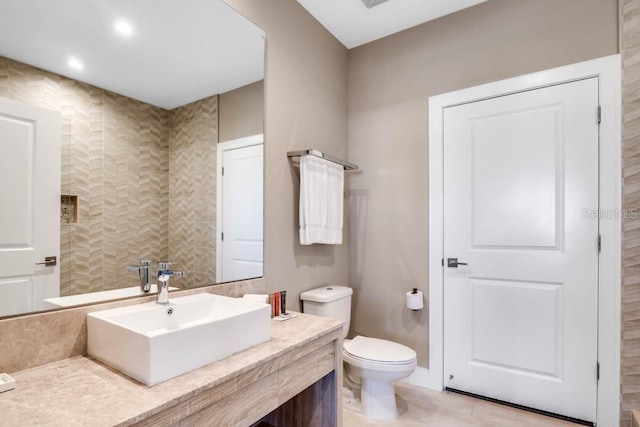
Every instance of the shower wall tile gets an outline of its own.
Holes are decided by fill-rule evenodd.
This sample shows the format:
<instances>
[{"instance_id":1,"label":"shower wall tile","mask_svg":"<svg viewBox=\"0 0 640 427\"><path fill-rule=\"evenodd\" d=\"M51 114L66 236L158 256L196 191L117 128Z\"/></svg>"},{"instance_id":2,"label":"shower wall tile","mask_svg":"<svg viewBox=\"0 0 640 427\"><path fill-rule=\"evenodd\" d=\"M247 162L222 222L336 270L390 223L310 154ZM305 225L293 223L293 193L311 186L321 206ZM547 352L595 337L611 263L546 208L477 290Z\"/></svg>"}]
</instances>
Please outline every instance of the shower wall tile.
<instances>
[{"instance_id":1,"label":"shower wall tile","mask_svg":"<svg viewBox=\"0 0 640 427\"><path fill-rule=\"evenodd\" d=\"M88 225L89 257L89 290L102 289L104 279L103 250L103 228L104 216L103 212L104 186L104 131L103 127L104 119L102 90L88 85L89 96L88 101L88 122L89 166L87 183L88 189L88 216L87 221Z\"/></svg>"},{"instance_id":2,"label":"shower wall tile","mask_svg":"<svg viewBox=\"0 0 640 427\"><path fill-rule=\"evenodd\" d=\"M70 172L70 193L78 195L78 220L73 238L75 250L75 263L74 270L76 281L68 287L72 294L88 292L92 285L91 280L92 260L97 259L101 261L101 253L96 257L95 249L100 242L93 245L89 220L90 202L90 174L89 113L89 86L66 78L61 78L58 102L64 117L69 119L72 123L70 130L71 155Z\"/></svg>"},{"instance_id":3,"label":"shower wall tile","mask_svg":"<svg viewBox=\"0 0 640 427\"><path fill-rule=\"evenodd\" d=\"M218 96L212 96L171 111L171 124L169 180L169 198L171 207L169 211L169 253L177 268L186 270L188 274L173 285L185 288L215 283L216 269L216 252L215 248L216 228L215 206L216 202L216 155L218 136Z\"/></svg>"},{"instance_id":4,"label":"shower wall tile","mask_svg":"<svg viewBox=\"0 0 640 427\"><path fill-rule=\"evenodd\" d=\"M215 95L180 107L172 111L172 123L179 127L182 126L187 126L191 127L195 123L199 121L209 121L215 123L215 127L217 130L218 114L218 96Z\"/></svg>"},{"instance_id":5,"label":"shower wall tile","mask_svg":"<svg viewBox=\"0 0 640 427\"><path fill-rule=\"evenodd\" d=\"M105 174L104 205L105 216L104 239L104 251L105 269L111 272L109 281L104 282L103 289L121 288L123 283L136 284L136 276L126 271L126 266L141 258L157 260L168 257L168 148L169 124L167 111L114 94L109 93L105 98L105 147L104 164Z\"/></svg>"},{"instance_id":6,"label":"shower wall tile","mask_svg":"<svg viewBox=\"0 0 640 427\"><path fill-rule=\"evenodd\" d=\"M621 34L623 69L623 132L622 149L623 209L627 212L640 212L640 0L625 0L621 3L622 11ZM631 411L640 409L640 221L623 217L622 244L622 309L621 390L621 426L630 425Z\"/></svg>"}]
</instances>

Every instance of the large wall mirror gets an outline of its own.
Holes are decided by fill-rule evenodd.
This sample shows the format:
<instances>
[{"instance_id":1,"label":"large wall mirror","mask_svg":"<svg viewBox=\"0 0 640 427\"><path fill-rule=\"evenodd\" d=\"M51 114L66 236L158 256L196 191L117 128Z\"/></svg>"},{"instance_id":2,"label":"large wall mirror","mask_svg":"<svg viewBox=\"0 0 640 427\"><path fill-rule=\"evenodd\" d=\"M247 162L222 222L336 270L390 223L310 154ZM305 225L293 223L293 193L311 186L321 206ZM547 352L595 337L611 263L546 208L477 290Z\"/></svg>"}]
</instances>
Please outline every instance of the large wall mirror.
<instances>
[{"instance_id":1,"label":"large wall mirror","mask_svg":"<svg viewBox=\"0 0 640 427\"><path fill-rule=\"evenodd\" d=\"M127 269L142 259L152 260L151 282L155 283L155 261L169 260L186 275L169 283L176 290L262 276L263 196L264 32L220 0L69 0L62 3L43 0L0 0L0 102L8 110L19 104L54 111L59 115L59 194L55 194L55 208L45 211L57 224L44 232L46 239L59 239L56 263L45 264L41 253L24 263L26 271L17 271L16 256L30 252L31 233L40 228L18 204L35 205L19 188L22 182L35 189L26 162L0 172L0 195L3 199L0 219L0 317L142 295L138 274ZM9 159L16 149L25 159L31 155L11 133L18 116L11 111L0 111L0 155ZM34 168L48 163L33 155Z\"/></svg>"}]
</instances>

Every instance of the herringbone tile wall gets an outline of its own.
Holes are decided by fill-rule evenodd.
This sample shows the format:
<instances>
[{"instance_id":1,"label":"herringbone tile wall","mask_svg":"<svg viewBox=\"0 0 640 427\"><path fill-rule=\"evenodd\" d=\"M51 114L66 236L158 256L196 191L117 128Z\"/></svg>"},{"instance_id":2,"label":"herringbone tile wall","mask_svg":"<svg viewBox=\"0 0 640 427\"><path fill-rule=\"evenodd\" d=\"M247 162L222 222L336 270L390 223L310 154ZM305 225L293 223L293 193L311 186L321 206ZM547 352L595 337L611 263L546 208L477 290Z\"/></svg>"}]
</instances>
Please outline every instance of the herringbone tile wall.
<instances>
[{"instance_id":1,"label":"herringbone tile wall","mask_svg":"<svg viewBox=\"0 0 640 427\"><path fill-rule=\"evenodd\" d=\"M629 212L640 210L640 0L623 0L621 4L622 10L621 34L623 69L623 85L622 89L623 103L622 149L623 179L623 209ZM640 410L640 221L627 219L623 215L622 248L622 336L621 371L621 427L630 425L630 410Z\"/></svg>"},{"instance_id":2,"label":"herringbone tile wall","mask_svg":"<svg viewBox=\"0 0 640 427\"><path fill-rule=\"evenodd\" d=\"M169 237L170 259L176 262L176 268L188 270L188 274L179 280L179 287L186 288L216 283L216 160L218 136L218 96L212 96L171 111L171 124L169 180L170 209L169 214Z\"/></svg>"}]
</instances>

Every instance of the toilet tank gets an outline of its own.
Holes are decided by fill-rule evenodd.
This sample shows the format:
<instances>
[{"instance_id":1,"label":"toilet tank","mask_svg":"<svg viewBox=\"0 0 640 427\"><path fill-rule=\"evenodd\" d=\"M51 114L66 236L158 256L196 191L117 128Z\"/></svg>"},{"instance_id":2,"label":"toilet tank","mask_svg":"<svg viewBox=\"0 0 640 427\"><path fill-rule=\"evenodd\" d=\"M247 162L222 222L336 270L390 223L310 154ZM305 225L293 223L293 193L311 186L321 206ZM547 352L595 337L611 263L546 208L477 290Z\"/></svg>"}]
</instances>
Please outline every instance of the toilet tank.
<instances>
[{"instance_id":1,"label":"toilet tank","mask_svg":"<svg viewBox=\"0 0 640 427\"><path fill-rule=\"evenodd\" d=\"M353 291L350 287L329 285L304 292L300 294L300 298L303 302L302 307L304 313L340 320L344 322L343 329L343 337L347 336L350 327L351 309L351 300Z\"/></svg>"}]
</instances>

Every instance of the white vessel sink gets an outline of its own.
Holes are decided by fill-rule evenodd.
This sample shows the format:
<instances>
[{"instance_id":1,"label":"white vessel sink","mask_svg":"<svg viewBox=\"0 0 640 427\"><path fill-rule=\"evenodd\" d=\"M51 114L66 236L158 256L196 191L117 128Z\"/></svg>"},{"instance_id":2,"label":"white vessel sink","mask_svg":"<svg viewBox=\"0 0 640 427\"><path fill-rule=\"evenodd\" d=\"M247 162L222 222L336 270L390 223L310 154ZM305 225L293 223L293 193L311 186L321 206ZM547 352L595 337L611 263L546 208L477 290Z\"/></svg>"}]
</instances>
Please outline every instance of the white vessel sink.
<instances>
[{"instance_id":1,"label":"white vessel sink","mask_svg":"<svg viewBox=\"0 0 640 427\"><path fill-rule=\"evenodd\" d=\"M154 302L89 313L87 317L88 337L88 354L97 359L148 385L152 385L211 363L270 339L270 305L258 302L202 293L189 296L173 298L170 305L159 305Z\"/></svg>"}]
</instances>

